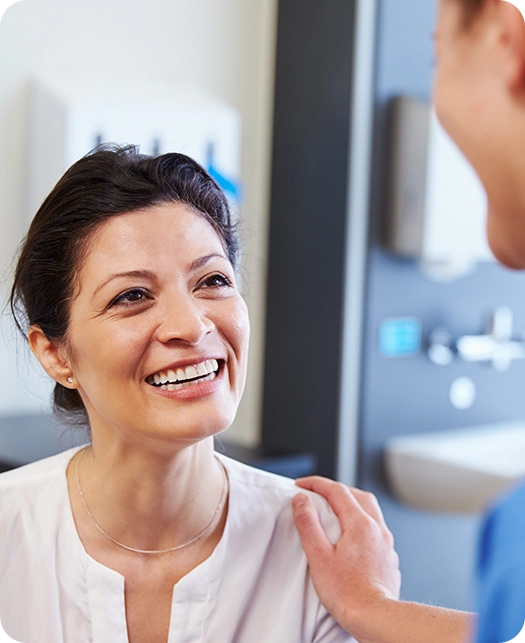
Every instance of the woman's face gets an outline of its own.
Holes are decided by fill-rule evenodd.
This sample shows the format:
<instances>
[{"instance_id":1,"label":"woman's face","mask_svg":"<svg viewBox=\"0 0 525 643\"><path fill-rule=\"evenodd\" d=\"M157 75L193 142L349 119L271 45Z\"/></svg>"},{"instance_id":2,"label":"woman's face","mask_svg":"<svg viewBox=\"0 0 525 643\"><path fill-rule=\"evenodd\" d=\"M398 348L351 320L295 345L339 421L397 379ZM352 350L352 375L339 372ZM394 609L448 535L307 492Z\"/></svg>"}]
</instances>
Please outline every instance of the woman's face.
<instances>
[{"instance_id":1,"label":"woman's face","mask_svg":"<svg viewBox=\"0 0 525 643\"><path fill-rule=\"evenodd\" d=\"M89 243L87 255L80 271L77 291L71 305L70 324L63 350L87 410L94 439L100 431L113 432L131 439L146 439L193 442L215 434L227 428L233 421L245 382L249 332L247 308L235 284L235 274L218 235L207 221L182 203L171 203L152 207L147 210L115 216L100 226Z\"/></svg>"}]
</instances>

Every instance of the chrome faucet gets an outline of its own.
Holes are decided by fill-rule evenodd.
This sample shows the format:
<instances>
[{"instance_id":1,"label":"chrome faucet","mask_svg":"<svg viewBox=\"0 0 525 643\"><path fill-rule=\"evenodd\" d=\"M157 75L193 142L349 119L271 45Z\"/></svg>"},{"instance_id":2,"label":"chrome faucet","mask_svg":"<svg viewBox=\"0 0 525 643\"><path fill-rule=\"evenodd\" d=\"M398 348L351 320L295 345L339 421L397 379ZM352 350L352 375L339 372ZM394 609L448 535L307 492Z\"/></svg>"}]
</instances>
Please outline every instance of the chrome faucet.
<instances>
[{"instance_id":1,"label":"chrome faucet","mask_svg":"<svg viewBox=\"0 0 525 643\"><path fill-rule=\"evenodd\" d=\"M490 362L495 370L504 371L509 368L513 360L520 359L525 359L525 341L512 339L513 325L513 312L508 306L500 306L495 310L491 319L487 333L483 335L471 335L461 336L454 342L451 335L446 331L438 329L431 333L428 344L427 355L432 362L438 365L451 364L456 354L461 359L468 362Z\"/></svg>"}]
</instances>

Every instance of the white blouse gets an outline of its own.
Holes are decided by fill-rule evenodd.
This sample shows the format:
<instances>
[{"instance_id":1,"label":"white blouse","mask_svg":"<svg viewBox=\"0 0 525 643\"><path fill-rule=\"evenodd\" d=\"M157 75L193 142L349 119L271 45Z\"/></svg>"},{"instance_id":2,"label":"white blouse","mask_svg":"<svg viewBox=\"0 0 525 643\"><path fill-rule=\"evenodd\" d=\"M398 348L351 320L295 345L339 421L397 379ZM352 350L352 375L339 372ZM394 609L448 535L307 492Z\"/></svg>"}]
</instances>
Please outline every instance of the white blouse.
<instances>
[{"instance_id":1,"label":"white blouse","mask_svg":"<svg viewBox=\"0 0 525 643\"><path fill-rule=\"evenodd\" d=\"M212 555L174 585L168 643L340 643L354 641L322 607L309 576L306 559L292 519L291 499L297 491L293 481L249 467L217 453L227 472L230 486L229 510L223 535ZM78 536L71 511L66 480L67 465L78 447L60 454L0 475L0 621L7 635L23 643L128 643L124 596L124 577L99 563L87 554ZM314 496L322 521L333 541L340 535L338 522L322 498Z\"/></svg>"}]
</instances>

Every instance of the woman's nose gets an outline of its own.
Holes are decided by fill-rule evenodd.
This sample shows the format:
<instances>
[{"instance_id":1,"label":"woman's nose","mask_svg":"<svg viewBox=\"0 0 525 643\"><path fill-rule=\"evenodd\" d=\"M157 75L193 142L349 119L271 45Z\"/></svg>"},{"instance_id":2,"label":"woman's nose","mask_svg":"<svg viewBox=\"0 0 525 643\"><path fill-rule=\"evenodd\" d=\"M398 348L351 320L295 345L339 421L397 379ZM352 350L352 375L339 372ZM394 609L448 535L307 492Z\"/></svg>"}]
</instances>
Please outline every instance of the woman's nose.
<instances>
[{"instance_id":1,"label":"woman's nose","mask_svg":"<svg viewBox=\"0 0 525 643\"><path fill-rule=\"evenodd\" d=\"M214 328L214 323L207 315L205 310L201 303L189 295L182 297L175 297L166 302L162 312L162 319L157 330L157 336L158 340L164 343L174 340L178 340L193 345L199 344Z\"/></svg>"}]
</instances>

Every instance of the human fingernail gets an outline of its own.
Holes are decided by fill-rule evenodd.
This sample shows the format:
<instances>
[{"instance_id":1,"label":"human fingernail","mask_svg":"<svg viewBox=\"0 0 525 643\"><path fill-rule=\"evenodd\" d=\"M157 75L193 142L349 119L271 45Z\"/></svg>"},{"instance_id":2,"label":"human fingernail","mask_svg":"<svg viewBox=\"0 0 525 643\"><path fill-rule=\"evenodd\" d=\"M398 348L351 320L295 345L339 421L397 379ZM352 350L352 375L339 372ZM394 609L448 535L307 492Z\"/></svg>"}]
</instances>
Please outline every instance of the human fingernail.
<instances>
[{"instance_id":1,"label":"human fingernail","mask_svg":"<svg viewBox=\"0 0 525 643\"><path fill-rule=\"evenodd\" d=\"M304 494L297 494L292 500L293 506L298 509L304 507L307 501L307 496Z\"/></svg>"}]
</instances>

